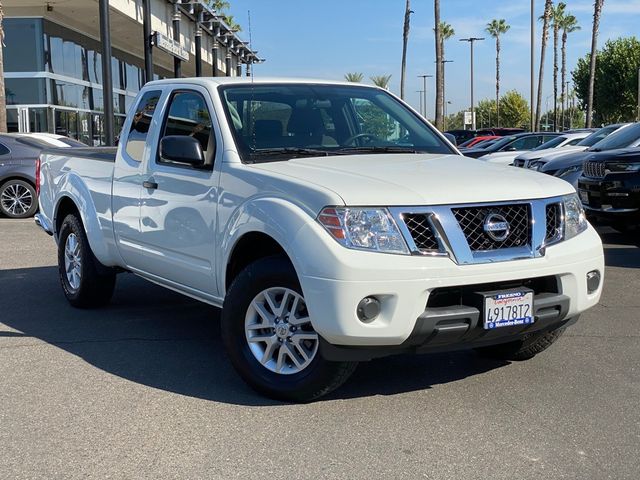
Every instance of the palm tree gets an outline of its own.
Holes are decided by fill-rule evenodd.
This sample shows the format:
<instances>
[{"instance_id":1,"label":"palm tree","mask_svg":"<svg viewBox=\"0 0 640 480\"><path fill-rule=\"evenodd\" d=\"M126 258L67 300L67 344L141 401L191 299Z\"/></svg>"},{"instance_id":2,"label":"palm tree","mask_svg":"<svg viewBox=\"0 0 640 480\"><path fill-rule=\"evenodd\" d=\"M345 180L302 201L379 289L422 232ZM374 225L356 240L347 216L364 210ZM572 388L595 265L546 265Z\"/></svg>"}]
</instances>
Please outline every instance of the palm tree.
<instances>
[{"instance_id":1,"label":"palm tree","mask_svg":"<svg viewBox=\"0 0 640 480\"><path fill-rule=\"evenodd\" d=\"M435 120L436 128L443 130L443 110L444 106L443 75L444 58L442 50L440 23L440 0L434 0L434 11L435 25L434 30L435 34L436 66L436 97Z\"/></svg>"},{"instance_id":2,"label":"palm tree","mask_svg":"<svg viewBox=\"0 0 640 480\"><path fill-rule=\"evenodd\" d=\"M358 83L360 83L363 79L364 75L361 73L355 72L351 72L353 73L348 73L344 75L345 80L349 82Z\"/></svg>"},{"instance_id":3,"label":"palm tree","mask_svg":"<svg viewBox=\"0 0 640 480\"><path fill-rule=\"evenodd\" d=\"M558 119L558 110L557 106L558 90L558 53L559 33L565 14L566 4L563 2L559 2L556 6L552 8L551 15L551 19L553 27L554 53L553 78L554 104L553 103L554 115L554 131L557 131Z\"/></svg>"},{"instance_id":4,"label":"palm tree","mask_svg":"<svg viewBox=\"0 0 640 480\"><path fill-rule=\"evenodd\" d=\"M565 111L564 107L565 95L569 93L565 91L566 83L566 49L568 34L580 30L577 19L573 14L566 13L563 19L560 27L562 30L562 45L561 49L562 53L561 88L562 116L562 123L563 129L565 122Z\"/></svg>"},{"instance_id":5,"label":"palm tree","mask_svg":"<svg viewBox=\"0 0 640 480\"><path fill-rule=\"evenodd\" d=\"M376 86L386 89L388 89L390 79L391 79L392 75L380 75L378 76L371 76L370 79Z\"/></svg>"},{"instance_id":6,"label":"palm tree","mask_svg":"<svg viewBox=\"0 0 640 480\"><path fill-rule=\"evenodd\" d=\"M7 133L7 127L6 102L5 91L4 70L3 57L4 33L3 24L4 14L1 0L0 1L0 133Z\"/></svg>"},{"instance_id":7,"label":"palm tree","mask_svg":"<svg viewBox=\"0 0 640 480\"><path fill-rule=\"evenodd\" d=\"M541 57L539 69L539 73L537 95L537 101L535 119L535 129L539 130L541 114L542 93L544 70L544 62L548 37L548 30L553 7L553 3L552 0L545 0L545 9L542 17L543 23L541 46Z\"/></svg>"},{"instance_id":8,"label":"palm tree","mask_svg":"<svg viewBox=\"0 0 640 480\"><path fill-rule=\"evenodd\" d=\"M496 126L500 127L499 114L500 78L500 35L505 34L510 29L510 25L507 24L505 19L495 19L488 23L485 30L490 35L495 38L496 42L496 115Z\"/></svg>"},{"instance_id":9,"label":"palm tree","mask_svg":"<svg viewBox=\"0 0 640 480\"><path fill-rule=\"evenodd\" d=\"M443 113L442 111L443 125L444 129L444 124L445 92L445 52L444 45L445 41L449 39L455 35L455 32L452 26L446 22L440 22L439 28L440 34L440 48L439 48L441 56L440 67L441 65L440 84L440 93L442 97Z\"/></svg>"},{"instance_id":10,"label":"palm tree","mask_svg":"<svg viewBox=\"0 0 640 480\"><path fill-rule=\"evenodd\" d=\"M405 82L406 66L406 60L408 41L410 26L410 16L413 12L410 8L410 0L406 0L406 5L405 10L403 32L403 44L401 66L401 70L400 93L401 99L404 99Z\"/></svg>"},{"instance_id":11,"label":"palm tree","mask_svg":"<svg viewBox=\"0 0 640 480\"><path fill-rule=\"evenodd\" d=\"M591 52L590 59L590 69L586 119L586 127L589 128L592 126L593 100L597 50L597 39L601 14L604 2L604 0L595 0L594 7L594 12L592 32Z\"/></svg>"}]
</instances>

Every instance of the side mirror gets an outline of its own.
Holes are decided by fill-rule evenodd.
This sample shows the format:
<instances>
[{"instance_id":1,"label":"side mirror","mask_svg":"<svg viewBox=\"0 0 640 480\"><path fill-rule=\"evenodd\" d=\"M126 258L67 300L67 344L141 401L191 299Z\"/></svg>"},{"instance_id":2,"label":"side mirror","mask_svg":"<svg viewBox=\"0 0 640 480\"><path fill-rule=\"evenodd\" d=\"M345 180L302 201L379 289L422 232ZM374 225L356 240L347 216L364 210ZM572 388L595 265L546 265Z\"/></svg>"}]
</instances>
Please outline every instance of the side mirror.
<instances>
[{"instance_id":1,"label":"side mirror","mask_svg":"<svg viewBox=\"0 0 640 480\"><path fill-rule=\"evenodd\" d=\"M200 142L195 138L190 136L174 135L166 136L161 139L159 153L161 160L187 164L195 166L200 166L206 163Z\"/></svg>"},{"instance_id":2,"label":"side mirror","mask_svg":"<svg viewBox=\"0 0 640 480\"><path fill-rule=\"evenodd\" d=\"M458 146L457 145L456 137L453 134L449 133L443 133L443 134L454 146Z\"/></svg>"}]
</instances>

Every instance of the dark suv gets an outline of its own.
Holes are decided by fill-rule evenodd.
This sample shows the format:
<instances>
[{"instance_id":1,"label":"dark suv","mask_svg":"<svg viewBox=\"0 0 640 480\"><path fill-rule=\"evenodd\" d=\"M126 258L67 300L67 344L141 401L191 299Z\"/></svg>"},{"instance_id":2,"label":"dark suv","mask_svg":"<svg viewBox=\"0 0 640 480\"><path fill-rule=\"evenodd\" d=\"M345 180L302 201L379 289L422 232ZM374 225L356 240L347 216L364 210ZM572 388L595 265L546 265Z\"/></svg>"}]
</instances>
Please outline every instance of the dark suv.
<instances>
[{"instance_id":1,"label":"dark suv","mask_svg":"<svg viewBox=\"0 0 640 480\"><path fill-rule=\"evenodd\" d=\"M599 152L588 155L585 159L583 166L583 174L578 181L578 191L585 209L590 216L603 221L620 230L626 230L640 225L640 147Z\"/></svg>"}]
</instances>

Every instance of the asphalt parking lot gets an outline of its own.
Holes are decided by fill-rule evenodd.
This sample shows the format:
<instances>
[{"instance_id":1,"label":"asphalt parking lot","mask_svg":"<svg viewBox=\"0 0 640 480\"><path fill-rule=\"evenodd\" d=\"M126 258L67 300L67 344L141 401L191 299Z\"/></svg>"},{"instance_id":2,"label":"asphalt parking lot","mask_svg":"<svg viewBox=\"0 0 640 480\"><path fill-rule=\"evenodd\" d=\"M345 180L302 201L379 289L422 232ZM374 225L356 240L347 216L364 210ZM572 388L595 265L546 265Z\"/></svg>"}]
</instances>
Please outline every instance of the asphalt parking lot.
<instances>
[{"instance_id":1,"label":"asphalt parking lot","mask_svg":"<svg viewBox=\"0 0 640 480\"><path fill-rule=\"evenodd\" d=\"M126 274L120 276L112 305L96 312L76 310L67 305L57 281L55 244L29 220L0 220L0 478L256 478L599 479L637 479L640 475L640 242L603 228L608 269L602 304L585 314L552 348L528 362L506 363L483 359L471 352L422 356L400 356L362 364L345 387L318 402L307 405L278 404L254 394L234 373L223 351L219 333L217 309L203 305Z\"/></svg>"}]
</instances>

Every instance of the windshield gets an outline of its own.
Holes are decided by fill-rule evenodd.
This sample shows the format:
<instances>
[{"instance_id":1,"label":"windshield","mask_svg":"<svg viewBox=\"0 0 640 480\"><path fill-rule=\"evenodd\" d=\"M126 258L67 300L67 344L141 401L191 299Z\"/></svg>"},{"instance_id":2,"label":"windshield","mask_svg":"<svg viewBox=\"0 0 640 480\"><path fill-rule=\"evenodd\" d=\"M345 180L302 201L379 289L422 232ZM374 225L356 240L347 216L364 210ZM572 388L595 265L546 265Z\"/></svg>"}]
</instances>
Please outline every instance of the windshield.
<instances>
[{"instance_id":1,"label":"windshield","mask_svg":"<svg viewBox=\"0 0 640 480\"><path fill-rule=\"evenodd\" d=\"M455 153L427 123L383 90L359 86L308 84L246 84L220 87L225 112L243 162L258 162L283 160L303 156L324 156L328 155L393 152L402 153Z\"/></svg>"},{"instance_id":2,"label":"windshield","mask_svg":"<svg viewBox=\"0 0 640 480\"><path fill-rule=\"evenodd\" d=\"M588 151L600 151L617 149L635 146L640 138L640 123L636 123L624 128L618 130L592 146Z\"/></svg>"},{"instance_id":3,"label":"windshield","mask_svg":"<svg viewBox=\"0 0 640 480\"><path fill-rule=\"evenodd\" d=\"M555 148L565 142L568 138L564 136L559 136L552 139L547 142L540 145L532 150L532 151L536 151L543 150L551 148Z\"/></svg>"},{"instance_id":4,"label":"windshield","mask_svg":"<svg viewBox=\"0 0 640 480\"><path fill-rule=\"evenodd\" d=\"M604 127L586 137L577 144L579 146L583 146L590 147L594 145L606 137L620 128L619 124L615 126L610 126Z\"/></svg>"},{"instance_id":5,"label":"windshield","mask_svg":"<svg viewBox=\"0 0 640 480\"><path fill-rule=\"evenodd\" d=\"M495 141L487 150L496 151L507 145L518 138L517 136L506 136L499 140Z\"/></svg>"}]
</instances>

